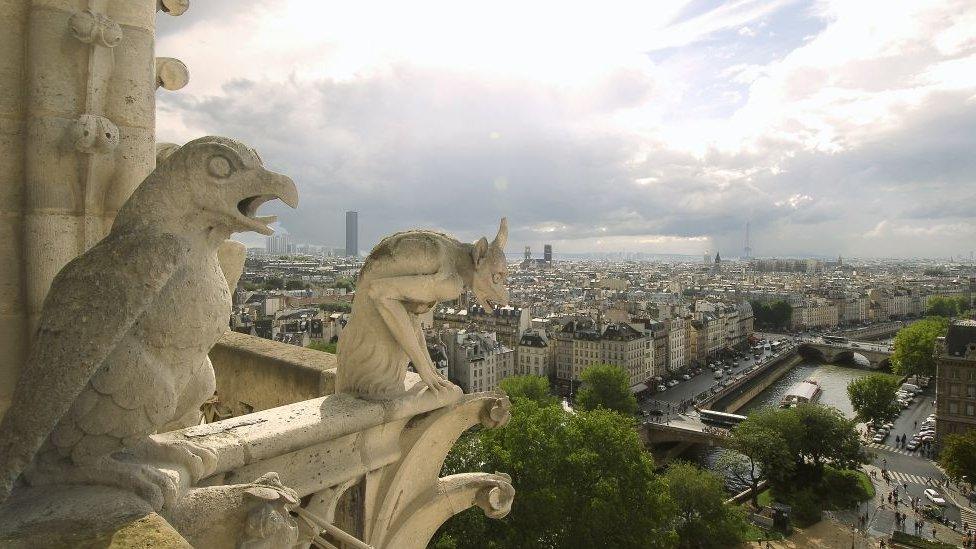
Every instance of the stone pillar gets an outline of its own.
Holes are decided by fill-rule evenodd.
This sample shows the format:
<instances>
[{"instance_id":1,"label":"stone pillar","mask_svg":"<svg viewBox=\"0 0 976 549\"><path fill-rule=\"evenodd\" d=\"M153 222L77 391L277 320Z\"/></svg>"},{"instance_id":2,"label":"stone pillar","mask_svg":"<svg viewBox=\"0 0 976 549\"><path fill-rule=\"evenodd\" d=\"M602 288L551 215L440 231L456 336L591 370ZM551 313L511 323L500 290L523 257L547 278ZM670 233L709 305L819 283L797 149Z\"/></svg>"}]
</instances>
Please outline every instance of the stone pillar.
<instances>
[{"instance_id":1,"label":"stone pillar","mask_svg":"<svg viewBox=\"0 0 976 549\"><path fill-rule=\"evenodd\" d=\"M63 266L105 236L122 204L155 166L155 91L160 85L174 90L186 83L186 69L176 60L154 58L154 34L156 10L179 16L187 7L187 0L0 0L0 103L0 414L7 406L51 281Z\"/></svg>"},{"instance_id":2,"label":"stone pillar","mask_svg":"<svg viewBox=\"0 0 976 549\"><path fill-rule=\"evenodd\" d=\"M26 38L30 7L29 0L0 0L0 65L0 415L7 407L20 365L25 357L28 334L22 263L22 235L25 180L24 169L27 83L26 50Z\"/></svg>"}]
</instances>

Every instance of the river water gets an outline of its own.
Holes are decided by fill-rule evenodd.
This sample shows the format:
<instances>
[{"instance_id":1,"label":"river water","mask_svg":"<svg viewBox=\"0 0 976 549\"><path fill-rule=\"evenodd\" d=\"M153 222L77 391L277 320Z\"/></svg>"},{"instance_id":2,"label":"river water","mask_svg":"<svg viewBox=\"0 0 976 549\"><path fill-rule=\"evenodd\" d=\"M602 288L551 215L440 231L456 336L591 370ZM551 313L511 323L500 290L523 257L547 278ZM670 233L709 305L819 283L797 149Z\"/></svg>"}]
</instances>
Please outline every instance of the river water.
<instances>
[{"instance_id":1,"label":"river water","mask_svg":"<svg viewBox=\"0 0 976 549\"><path fill-rule=\"evenodd\" d=\"M841 365L827 364L812 362L802 362L740 409L737 413L747 415L752 411L765 406L778 406L782 398L793 385L808 378L816 380L820 383L822 392L818 403L838 408L847 418L854 418L854 413L845 388L854 379L870 374L870 370ZM699 448L692 454L683 457L697 462L704 467L715 470L718 456L725 450L718 448ZM747 487L739 485L733 479L727 479L727 487L730 492L739 492Z\"/></svg>"}]
</instances>

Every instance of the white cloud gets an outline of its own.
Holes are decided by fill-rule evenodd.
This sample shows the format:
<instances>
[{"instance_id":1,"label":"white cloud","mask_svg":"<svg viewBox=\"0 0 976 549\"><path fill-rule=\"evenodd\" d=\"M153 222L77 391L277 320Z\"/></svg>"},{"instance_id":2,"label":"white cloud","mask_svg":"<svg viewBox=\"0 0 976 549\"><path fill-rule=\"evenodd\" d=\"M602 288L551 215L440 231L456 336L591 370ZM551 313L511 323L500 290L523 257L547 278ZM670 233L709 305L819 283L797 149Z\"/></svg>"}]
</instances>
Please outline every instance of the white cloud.
<instances>
[{"instance_id":1,"label":"white cloud","mask_svg":"<svg viewBox=\"0 0 976 549\"><path fill-rule=\"evenodd\" d=\"M280 214L296 237L337 244L344 207L362 211L364 242L411 224L435 225L471 238L506 213L513 221L513 246L550 238L566 251L587 251L587 247L697 253L705 246L739 249L745 220L752 220L756 253L944 253L964 245L968 214L953 208L922 212L918 207L934 192L951 202L972 193L976 134L976 6L969 2L900 3L835 0L809 4L737 0L688 16L699 2L619 2L599 4L503 1L482 5L443 1L327 4L310 0L274 0L248 5L217 0L203 5L199 21L163 20L156 52L186 61L192 81L183 91L159 96L159 138L180 142L205 133L224 133L252 143L269 163L293 176L302 187L303 209ZM909 225L894 219L902 212L915 217Z\"/></svg>"}]
</instances>

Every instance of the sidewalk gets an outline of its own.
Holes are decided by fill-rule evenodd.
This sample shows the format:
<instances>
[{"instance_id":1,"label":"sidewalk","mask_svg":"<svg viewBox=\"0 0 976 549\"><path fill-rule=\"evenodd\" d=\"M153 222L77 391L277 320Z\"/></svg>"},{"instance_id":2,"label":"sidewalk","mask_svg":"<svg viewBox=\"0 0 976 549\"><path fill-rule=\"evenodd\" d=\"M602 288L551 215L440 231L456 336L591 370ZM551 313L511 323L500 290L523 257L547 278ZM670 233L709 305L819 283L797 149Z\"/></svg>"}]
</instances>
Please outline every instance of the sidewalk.
<instances>
[{"instance_id":1,"label":"sidewalk","mask_svg":"<svg viewBox=\"0 0 976 549\"><path fill-rule=\"evenodd\" d=\"M830 518L825 519L806 529L795 529L792 535L785 540L773 541L768 542L768 547L779 549L797 549L818 548L831 549L853 547L857 549L872 549L880 547L880 541L875 538L867 537L860 533L852 533L850 526L845 526ZM745 547L758 549L767 547L767 542L751 542L743 545Z\"/></svg>"},{"instance_id":2,"label":"sidewalk","mask_svg":"<svg viewBox=\"0 0 976 549\"><path fill-rule=\"evenodd\" d=\"M976 528L976 511L969 499L962 492L956 484L948 482L940 487L952 504L959 508L962 522L968 525L970 529ZM945 471L936 462L936 467L945 475ZM963 529L963 524L960 524L960 529Z\"/></svg>"},{"instance_id":3,"label":"sidewalk","mask_svg":"<svg viewBox=\"0 0 976 549\"><path fill-rule=\"evenodd\" d=\"M925 525L922 537L926 539L932 539L932 527L936 529L935 539L943 542L961 545L963 541L962 526L958 525L960 531L954 530L945 525L923 517L912 511L908 501L902 498L897 508L887 502L887 496L896 485L890 486L881 479L881 470L873 465L866 465L861 468L870 476L871 470L875 471L877 478L871 478L875 488L875 497L867 504L869 519L867 529L871 536L888 538L895 528L895 514L896 510L909 516L902 531L912 534L914 521L916 517L924 520ZM834 511L835 516L846 523L851 523L857 520L858 512L854 510Z\"/></svg>"}]
</instances>

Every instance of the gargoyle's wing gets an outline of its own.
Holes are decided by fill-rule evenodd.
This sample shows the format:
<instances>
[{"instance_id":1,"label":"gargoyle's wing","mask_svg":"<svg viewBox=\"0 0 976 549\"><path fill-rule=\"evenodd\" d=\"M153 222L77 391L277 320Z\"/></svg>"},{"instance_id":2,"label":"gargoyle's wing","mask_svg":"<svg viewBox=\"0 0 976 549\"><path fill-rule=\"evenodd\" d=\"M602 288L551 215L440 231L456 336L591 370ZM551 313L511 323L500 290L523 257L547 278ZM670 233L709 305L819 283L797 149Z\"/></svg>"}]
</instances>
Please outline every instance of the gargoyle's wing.
<instances>
[{"instance_id":1,"label":"gargoyle's wing","mask_svg":"<svg viewBox=\"0 0 976 549\"><path fill-rule=\"evenodd\" d=\"M70 262L58 273L46 298L38 329L33 340L30 355L20 375L11 405L0 424L0 502L6 499L15 482L51 432L107 357L140 318L184 262L186 251L179 239L172 234L111 235L86 253Z\"/></svg>"}]
</instances>

